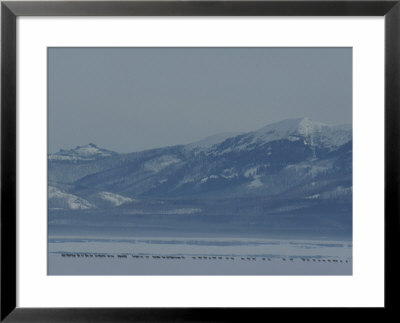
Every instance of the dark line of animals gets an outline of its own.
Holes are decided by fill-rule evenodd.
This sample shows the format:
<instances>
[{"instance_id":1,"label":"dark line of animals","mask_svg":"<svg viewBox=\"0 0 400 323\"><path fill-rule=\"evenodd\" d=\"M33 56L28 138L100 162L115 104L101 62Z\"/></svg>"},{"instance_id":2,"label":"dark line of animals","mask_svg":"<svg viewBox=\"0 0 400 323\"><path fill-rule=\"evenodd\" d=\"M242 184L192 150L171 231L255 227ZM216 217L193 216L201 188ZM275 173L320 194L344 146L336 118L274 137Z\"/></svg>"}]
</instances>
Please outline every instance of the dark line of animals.
<instances>
[{"instance_id":1,"label":"dark line of animals","mask_svg":"<svg viewBox=\"0 0 400 323\"><path fill-rule=\"evenodd\" d=\"M117 255L109 254L102 254L80 253L61 253L61 257L87 258L125 258L125 260L129 256L136 259L170 259L174 260L181 259L186 259L185 256L178 256L144 255L122 254L115 254ZM232 260L253 261L261 260L264 261L271 261L272 258L258 257L233 257L211 256L192 256L187 258L202 260ZM301 258L300 258L295 259L305 262L317 262L340 263L348 263L348 260L328 259ZM274 258L275 259L280 259L283 261L287 261L294 262L295 258Z\"/></svg>"}]
</instances>

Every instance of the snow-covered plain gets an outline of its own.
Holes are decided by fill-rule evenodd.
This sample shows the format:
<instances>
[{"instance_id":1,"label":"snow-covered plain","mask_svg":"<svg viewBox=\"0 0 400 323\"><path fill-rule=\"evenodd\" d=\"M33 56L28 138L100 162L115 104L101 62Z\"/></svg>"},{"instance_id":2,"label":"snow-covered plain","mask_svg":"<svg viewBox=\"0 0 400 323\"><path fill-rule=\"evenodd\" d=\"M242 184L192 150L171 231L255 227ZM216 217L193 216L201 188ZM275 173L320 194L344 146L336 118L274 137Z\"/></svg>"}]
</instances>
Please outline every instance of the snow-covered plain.
<instances>
[{"instance_id":1,"label":"snow-covered plain","mask_svg":"<svg viewBox=\"0 0 400 323\"><path fill-rule=\"evenodd\" d=\"M49 239L48 275L55 275L352 275L352 243L347 241L291 240L265 239L225 238L158 238L147 237L134 239L130 238L96 238L54 237Z\"/></svg>"}]
</instances>

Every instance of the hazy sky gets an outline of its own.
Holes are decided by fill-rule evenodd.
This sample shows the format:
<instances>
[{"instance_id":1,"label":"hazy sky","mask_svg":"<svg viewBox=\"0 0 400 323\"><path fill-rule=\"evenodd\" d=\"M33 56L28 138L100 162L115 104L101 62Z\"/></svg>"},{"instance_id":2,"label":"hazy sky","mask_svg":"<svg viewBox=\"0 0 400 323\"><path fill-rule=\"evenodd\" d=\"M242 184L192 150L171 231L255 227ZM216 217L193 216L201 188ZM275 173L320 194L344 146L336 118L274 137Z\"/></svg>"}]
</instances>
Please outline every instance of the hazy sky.
<instances>
[{"instance_id":1,"label":"hazy sky","mask_svg":"<svg viewBox=\"0 0 400 323\"><path fill-rule=\"evenodd\" d=\"M120 152L129 152L196 141L213 134L230 131L252 131L274 122L289 118L305 117L330 124L352 123L352 48L50 48L48 57L49 91L49 152L53 153L62 148L70 148L92 142L102 147Z\"/></svg>"}]
</instances>

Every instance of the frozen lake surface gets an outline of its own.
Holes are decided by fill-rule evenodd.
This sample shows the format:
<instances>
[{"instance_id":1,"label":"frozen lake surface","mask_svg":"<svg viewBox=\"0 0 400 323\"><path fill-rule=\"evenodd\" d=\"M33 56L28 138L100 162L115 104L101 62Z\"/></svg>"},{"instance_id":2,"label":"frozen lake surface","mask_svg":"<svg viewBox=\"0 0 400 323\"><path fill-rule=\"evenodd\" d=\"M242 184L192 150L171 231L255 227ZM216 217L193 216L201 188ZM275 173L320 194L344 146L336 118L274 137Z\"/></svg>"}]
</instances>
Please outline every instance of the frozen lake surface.
<instances>
[{"instance_id":1,"label":"frozen lake surface","mask_svg":"<svg viewBox=\"0 0 400 323\"><path fill-rule=\"evenodd\" d=\"M352 243L348 241L302 240L259 239L235 238L154 238L149 237L135 238L100 238L52 237L49 241L48 275L55 275L352 275Z\"/></svg>"}]
</instances>

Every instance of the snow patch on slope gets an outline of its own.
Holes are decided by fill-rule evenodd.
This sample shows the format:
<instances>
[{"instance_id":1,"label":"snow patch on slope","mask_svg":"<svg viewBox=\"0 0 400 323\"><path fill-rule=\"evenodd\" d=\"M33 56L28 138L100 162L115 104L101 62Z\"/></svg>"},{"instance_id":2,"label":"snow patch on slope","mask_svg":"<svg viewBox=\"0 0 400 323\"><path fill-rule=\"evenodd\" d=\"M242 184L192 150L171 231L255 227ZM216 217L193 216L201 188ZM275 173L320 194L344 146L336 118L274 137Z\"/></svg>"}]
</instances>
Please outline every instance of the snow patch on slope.
<instances>
[{"instance_id":1,"label":"snow patch on slope","mask_svg":"<svg viewBox=\"0 0 400 323\"><path fill-rule=\"evenodd\" d=\"M193 183L195 180L195 178L193 177L186 177L188 176L184 177L177 185L176 188L182 187L181 186L189 183Z\"/></svg>"},{"instance_id":2,"label":"snow patch on slope","mask_svg":"<svg viewBox=\"0 0 400 323\"><path fill-rule=\"evenodd\" d=\"M119 206L125 204L125 203L129 203L134 201L134 199L117 194L109 192L100 192L99 195L99 197L108 202L109 202L115 206Z\"/></svg>"},{"instance_id":3,"label":"snow patch on slope","mask_svg":"<svg viewBox=\"0 0 400 323\"><path fill-rule=\"evenodd\" d=\"M86 200L75 195L64 192L54 187L49 186L48 191L48 196L49 208L55 209L57 208L62 209L81 210L94 208L95 206L90 203Z\"/></svg>"},{"instance_id":4,"label":"snow patch on slope","mask_svg":"<svg viewBox=\"0 0 400 323\"><path fill-rule=\"evenodd\" d=\"M325 192L321 194L322 197L326 199L333 198L342 198L342 197L347 195L347 196L352 194L352 187L348 187L338 186L333 190L329 192Z\"/></svg>"},{"instance_id":5,"label":"snow patch on slope","mask_svg":"<svg viewBox=\"0 0 400 323\"><path fill-rule=\"evenodd\" d=\"M258 167L253 167L249 169L244 172L244 176L248 178L250 177L254 177L257 173Z\"/></svg>"},{"instance_id":6,"label":"snow patch on slope","mask_svg":"<svg viewBox=\"0 0 400 323\"><path fill-rule=\"evenodd\" d=\"M260 179L261 176L257 175L253 176L254 179L253 180L249 185L248 183L248 187L253 188L257 188L263 186L263 184L261 180Z\"/></svg>"},{"instance_id":7,"label":"snow patch on slope","mask_svg":"<svg viewBox=\"0 0 400 323\"><path fill-rule=\"evenodd\" d=\"M149 161L144 164L144 168L146 171L155 172L155 173L160 171L167 167L177 163L181 162L181 160L171 155L166 155L159 157Z\"/></svg>"},{"instance_id":8,"label":"snow patch on slope","mask_svg":"<svg viewBox=\"0 0 400 323\"><path fill-rule=\"evenodd\" d=\"M217 179L220 177L217 175L211 175L209 176L204 178L200 180L201 185L202 184L208 182L208 181L213 179Z\"/></svg>"}]
</instances>

